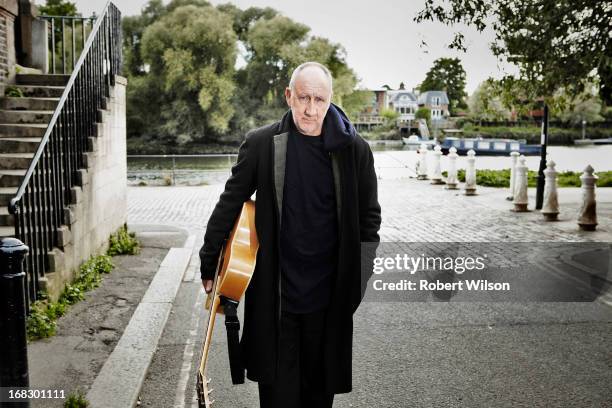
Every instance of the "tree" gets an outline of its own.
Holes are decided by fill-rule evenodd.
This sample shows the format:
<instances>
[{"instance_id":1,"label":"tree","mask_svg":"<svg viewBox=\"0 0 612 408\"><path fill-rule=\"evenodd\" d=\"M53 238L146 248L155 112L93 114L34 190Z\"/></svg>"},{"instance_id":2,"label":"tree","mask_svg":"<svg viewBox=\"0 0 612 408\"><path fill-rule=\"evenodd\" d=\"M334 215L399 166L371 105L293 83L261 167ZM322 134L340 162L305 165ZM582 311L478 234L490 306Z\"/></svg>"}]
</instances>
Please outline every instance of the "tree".
<instances>
[{"instance_id":1,"label":"tree","mask_svg":"<svg viewBox=\"0 0 612 408\"><path fill-rule=\"evenodd\" d=\"M188 5L170 8L174 10L167 13L144 30L141 49L143 61L150 66L150 72L142 82L140 92L156 96L143 107L148 110L156 130L164 136L172 138L180 137L183 142L195 139L211 140L212 136L222 134L228 130L229 121L234 112L231 102L235 86L233 79L237 37L233 30L231 17L210 6Z\"/></svg>"},{"instance_id":2,"label":"tree","mask_svg":"<svg viewBox=\"0 0 612 408\"><path fill-rule=\"evenodd\" d=\"M458 109L466 109L465 97L467 96L465 91L466 75L465 71L462 66L461 61L457 58L440 58L435 60L433 66L428 72L424 81L419 86L419 90L423 92L431 90L442 90L446 91L450 102L449 111L454 112Z\"/></svg>"},{"instance_id":3,"label":"tree","mask_svg":"<svg viewBox=\"0 0 612 408\"><path fill-rule=\"evenodd\" d=\"M519 69L519 82L513 82L529 89L524 92L545 97L547 102L551 100L556 90L562 88L573 97L580 95L589 83L598 83L599 95L607 105L612 104L612 45L609 34L612 23L612 8L608 3L595 0L451 0L426 0L424 9L416 15L415 22L438 21L448 25L463 24L474 27L480 32L490 27L496 33L491 49L495 55L517 65ZM456 32L454 38L448 47L465 51L465 39L462 33Z\"/></svg>"},{"instance_id":4,"label":"tree","mask_svg":"<svg viewBox=\"0 0 612 408\"><path fill-rule=\"evenodd\" d=\"M602 102L598 94L596 86L592 85L586 88L584 92L568 104L564 104L565 109L555 114L555 117L563 121L575 124L580 124L583 120L590 123L603 120L602 111ZM557 92L555 96L557 98L566 98L568 97L562 89Z\"/></svg>"},{"instance_id":5,"label":"tree","mask_svg":"<svg viewBox=\"0 0 612 408\"><path fill-rule=\"evenodd\" d=\"M471 118L491 121L495 120L508 119L510 118L510 110L504 105L500 94L499 83L492 78L489 78L480 84L469 98L468 103Z\"/></svg>"},{"instance_id":6,"label":"tree","mask_svg":"<svg viewBox=\"0 0 612 408\"><path fill-rule=\"evenodd\" d=\"M354 119L361 113L362 113L367 106L372 106L373 103L375 103L375 97L372 91L368 90L358 89L352 92L344 97L341 105L344 110L349 117L349 118Z\"/></svg>"},{"instance_id":7,"label":"tree","mask_svg":"<svg viewBox=\"0 0 612 408\"><path fill-rule=\"evenodd\" d=\"M430 109L425 107L421 107L416 111L415 115L415 119L417 120L422 119L426 120L426 122L429 129L431 126L431 111Z\"/></svg>"},{"instance_id":8,"label":"tree","mask_svg":"<svg viewBox=\"0 0 612 408\"><path fill-rule=\"evenodd\" d=\"M80 16L81 14L77 12L76 4L72 2L64 0L47 0L45 5L37 6L40 13L44 15L61 16Z\"/></svg>"}]
</instances>

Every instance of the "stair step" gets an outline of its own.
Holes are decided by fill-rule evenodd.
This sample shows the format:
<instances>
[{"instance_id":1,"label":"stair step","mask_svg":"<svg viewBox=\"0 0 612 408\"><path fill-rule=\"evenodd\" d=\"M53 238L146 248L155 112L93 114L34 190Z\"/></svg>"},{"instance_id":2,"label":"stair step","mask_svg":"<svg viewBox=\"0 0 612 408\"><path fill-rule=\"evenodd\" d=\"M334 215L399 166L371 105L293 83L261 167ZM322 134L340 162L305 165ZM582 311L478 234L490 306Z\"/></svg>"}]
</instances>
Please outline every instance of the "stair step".
<instances>
[{"instance_id":1,"label":"stair step","mask_svg":"<svg viewBox=\"0 0 612 408\"><path fill-rule=\"evenodd\" d=\"M0 153L0 169L7 170L26 168L28 168L33 157L35 153Z\"/></svg>"},{"instance_id":2,"label":"stair step","mask_svg":"<svg viewBox=\"0 0 612 408\"><path fill-rule=\"evenodd\" d=\"M14 226L0 226L0 237L14 237L15 235L15 230Z\"/></svg>"},{"instance_id":3,"label":"stair step","mask_svg":"<svg viewBox=\"0 0 612 408\"><path fill-rule=\"evenodd\" d=\"M15 221L13 215L9 213L8 208L7 206L0 206L0 227L7 226L14 226Z\"/></svg>"},{"instance_id":4,"label":"stair step","mask_svg":"<svg viewBox=\"0 0 612 408\"><path fill-rule=\"evenodd\" d=\"M0 187L0 205L5 206L7 206L12 198L16 195L18 188L19 187Z\"/></svg>"},{"instance_id":5,"label":"stair step","mask_svg":"<svg viewBox=\"0 0 612 408\"><path fill-rule=\"evenodd\" d=\"M6 124L0 123L0 138L7 137L11 138L24 136L27 137L32 137L43 136L47 128L47 124Z\"/></svg>"},{"instance_id":6,"label":"stair step","mask_svg":"<svg viewBox=\"0 0 612 408\"><path fill-rule=\"evenodd\" d=\"M48 124L53 114L54 110L8 110L0 109L0 123L11 124L27 124L31 123L44 124Z\"/></svg>"},{"instance_id":7,"label":"stair step","mask_svg":"<svg viewBox=\"0 0 612 408\"><path fill-rule=\"evenodd\" d=\"M27 171L26 169L0 169L0 187L16 187L20 186L23 179Z\"/></svg>"},{"instance_id":8,"label":"stair step","mask_svg":"<svg viewBox=\"0 0 612 408\"><path fill-rule=\"evenodd\" d=\"M60 98L58 97L21 97L23 98L15 97L0 97L0 108L8 110L55 110Z\"/></svg>"},{"instance_id":9,"label":"stair step","mask_svg":"<svg viewBox=\"0 0 612 408\"><path fill-rule=\"evenodd\" d=\"M66 85L71 75L63 74L16 74L16 84L35 85Z\"/></svg>"},{"instance_id":10,"label":"stair step","mask_svg":"<svg viewBox=\"0 0 612 408\"><path fill-rule=\"evenodd\" d=\"M61 97L62 94L65 88L64 86L50 85L32 85L18 84L12 86L20 89L25 97Z\"/></svg>"},{"instance_id":11,"label":"stair step","mask_svg":"<svg viewBox=\"0 0 612 408\"><path fill-rule=\"evenodd\" d=\"M39 145L42 140L42 137L20 137L18 138L4 138L0 139L0 153L33 153L37 150Z\"/></svg>"}]
</instances>

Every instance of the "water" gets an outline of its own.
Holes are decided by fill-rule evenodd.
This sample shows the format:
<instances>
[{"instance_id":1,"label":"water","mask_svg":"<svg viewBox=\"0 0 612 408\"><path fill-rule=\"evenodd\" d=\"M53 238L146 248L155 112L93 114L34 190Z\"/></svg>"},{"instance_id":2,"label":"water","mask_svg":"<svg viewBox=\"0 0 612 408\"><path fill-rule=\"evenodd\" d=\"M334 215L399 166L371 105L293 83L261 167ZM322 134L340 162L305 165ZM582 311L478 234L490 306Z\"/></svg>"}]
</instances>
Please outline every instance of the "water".
<instances>
[{"instance_id":1,"label":"water","mask_svg":"<svg viewBox=\"0 0 612 408\"><path fill-rule=\"evenodd\" d=\"M128 157L128 185L167 185L171 184L192 186L224 183L229 176L231 167L236 159L236 155L204 155L200 156L175 157L174 164L171 157ZM551 146L547 148L547 159L555 160L557 171L582 171L589 164L597 171L612 171L612 145L590 146ZM378 176L383 179L392 179L414 177L417 158L417 152L404 146L373 146L375 165ZM476 169L504 169L510 167L510 158L506 156L476 156ZM526 163L530 170L538 170L540 156L526 156ZM466 156L458 156L457 161L457 169L466 168ZM441 171L447 170L449 159L445 156L441 156Z\"/></svg>"}]
</instances>

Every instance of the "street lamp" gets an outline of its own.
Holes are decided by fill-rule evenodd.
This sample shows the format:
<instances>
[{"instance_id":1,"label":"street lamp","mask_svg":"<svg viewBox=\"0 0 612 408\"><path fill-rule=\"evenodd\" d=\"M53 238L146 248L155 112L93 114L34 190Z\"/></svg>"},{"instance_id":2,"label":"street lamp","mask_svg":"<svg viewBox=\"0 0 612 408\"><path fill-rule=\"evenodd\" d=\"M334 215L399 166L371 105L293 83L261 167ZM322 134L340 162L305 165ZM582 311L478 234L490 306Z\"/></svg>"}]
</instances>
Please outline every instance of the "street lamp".
<instances>
[{"instance_id":1,"label":"street lamp","mask_svg":"<svg viewBox=\"0 0 612 408\"><path fill-rule=\"evenodd\" d=\"M541 155L539 168L537 181L536 200L536 204L535 208L539 210L542 209L545 180L544 170L546 169L546 151L548 135L548 117L549 113L547 103L544 106L544 115L542 123L541 144Z\"/></svg>"},{"instance_id":2,"label":"street lamp","mask_svg":"<svg viewBox=\"0 0 612 408\"><path fill-rule=\"evenodd\" d=\"M585 138L585 135L586 131L585 133L586 120L583 119L581 123L582 123L582 140L586 139Z\"/></svg>"}]
</instances>

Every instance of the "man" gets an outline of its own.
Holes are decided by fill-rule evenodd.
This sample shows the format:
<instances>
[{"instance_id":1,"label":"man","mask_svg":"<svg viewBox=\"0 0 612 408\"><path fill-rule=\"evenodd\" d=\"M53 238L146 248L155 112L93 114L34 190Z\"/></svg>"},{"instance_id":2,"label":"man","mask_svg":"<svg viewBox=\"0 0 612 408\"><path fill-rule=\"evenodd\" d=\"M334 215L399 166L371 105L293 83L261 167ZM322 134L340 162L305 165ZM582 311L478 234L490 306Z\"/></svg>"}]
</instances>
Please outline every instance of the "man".
<instances>
[{"instance_id":1,"label":"man","mask_svg":"<svg viewBox=\"0 0 612 408\"><path fill-rule=\"evenodd\" d=\"M332 103L332 77L327 67L315 62L308 62L296 67L285 91L286 100L290 108L278 122L248 132L239 150L238 159L209 220L200 254L202 279L206 291L210 292L222 241L228 236L244 202L256 191L256 227L259 243L255 272L245 295L243 334L241 339L242 357L248 378L259 383L260 406L291 408L332 406L334 394L351 392L351 380L353 315L362 299L365 282L360 273L360 242L378 242L381 218L373 156L368 144L357 133L342 110Z\"/></svg>"}]
</instances>

